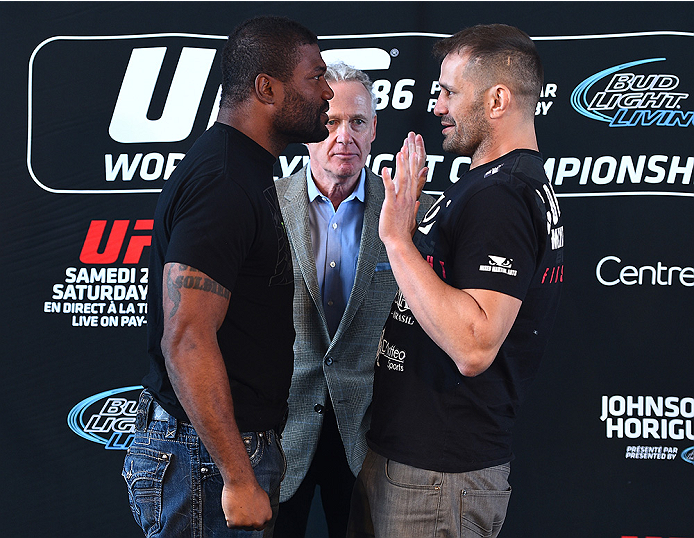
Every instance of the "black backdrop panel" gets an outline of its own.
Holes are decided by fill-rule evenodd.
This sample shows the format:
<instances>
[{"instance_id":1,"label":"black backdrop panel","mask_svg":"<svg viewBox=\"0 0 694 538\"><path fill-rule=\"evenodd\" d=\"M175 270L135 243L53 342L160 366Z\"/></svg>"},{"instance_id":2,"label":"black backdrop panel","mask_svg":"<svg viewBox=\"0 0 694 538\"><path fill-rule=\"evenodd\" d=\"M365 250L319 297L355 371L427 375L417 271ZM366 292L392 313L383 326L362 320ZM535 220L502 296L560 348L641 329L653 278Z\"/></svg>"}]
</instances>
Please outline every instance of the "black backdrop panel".
<instances>
[{"instance_id":1,"label":"black backdrop panel","mask_svg":"<svg viewBox=\"0 0 694 538\"><path fill-rule=\"evenodd\" d=\"M133 426L133 406L146 365L147 262L155 198L174 167L216 114L220 78L218 57L226 35L240 21L258 14L288 15L316 31L326 60L342 59L369 72L379 97L378 130L369 164L376 172L393 165L393 156L409 129L424 133L431 171L427 191L440 193L467 169L468 160L442 152L439 121L431 114L437 94L438 66L429 52L434 41L475 23L502 22L519 26L534 38L545 63L545 83L536 115L539 142L566 224L566 292L546 359L517 426L512 481L514 492L502 537L694 537L694 519L690 510L694 463L694 370L689 335L694 270L692 216L694 159L691 134L694 117L694 9L689 2L357 2L351 3L303 2L3 2L0 6L0 38L2 45L3 158L0 263L5 270L0 400L4 414L3 536L140 537L131 516L120 469ZM307 150L299 145L288 148L275 167L276 176L292 173L306 161ZM564 266L546 276L564 279Z\"/></svg>"}]
</instances>

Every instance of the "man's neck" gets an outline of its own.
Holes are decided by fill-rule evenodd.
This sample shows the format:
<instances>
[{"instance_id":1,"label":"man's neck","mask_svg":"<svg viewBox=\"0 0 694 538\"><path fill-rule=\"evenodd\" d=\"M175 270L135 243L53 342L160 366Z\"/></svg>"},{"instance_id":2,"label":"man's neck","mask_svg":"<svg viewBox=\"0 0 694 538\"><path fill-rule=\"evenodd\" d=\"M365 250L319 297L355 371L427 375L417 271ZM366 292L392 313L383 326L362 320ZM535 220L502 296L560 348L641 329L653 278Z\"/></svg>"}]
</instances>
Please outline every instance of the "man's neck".
<instances>
[{"instance_id":1,"label":"man's neck","mask_svg":"<svg viewBox=\"0 0 694 538\"><path fill-rule=\"evenodd\" d=\"M253 114L251 105L241 105L234 108L225 107L220 109L217 119L218 122L231 126L246 135L277 158L286 148L287 144L277 140L268 121L262 121L263 116L259 114Z\"/></svg>"},{"instance_id":2,"label":"man's neck","mask_svg":"<svg viewBox=\"0 0 694 538\"><path fill-rule=\"evenodd\" d=\"M359 182L362 172L361 170L354 176L343 178L325 174L316 174L311 169L311 175L316 186L320 192L330 200L336 210L342 202L352 194Z\"/></svg>"},{"instance_id":3,"label":"man's neck","mask_svg":"<svg viewBox=\"0 0 694 538\"><path fill-rule=\"evenodd\" d=\"M480 166L493 161L517 149L525 149L539 151L534 126L525 124L514 128L506 128L501 135L494 136L489 140L482 143L471 159L470 169Z\"/></svg>"}]
</instances>

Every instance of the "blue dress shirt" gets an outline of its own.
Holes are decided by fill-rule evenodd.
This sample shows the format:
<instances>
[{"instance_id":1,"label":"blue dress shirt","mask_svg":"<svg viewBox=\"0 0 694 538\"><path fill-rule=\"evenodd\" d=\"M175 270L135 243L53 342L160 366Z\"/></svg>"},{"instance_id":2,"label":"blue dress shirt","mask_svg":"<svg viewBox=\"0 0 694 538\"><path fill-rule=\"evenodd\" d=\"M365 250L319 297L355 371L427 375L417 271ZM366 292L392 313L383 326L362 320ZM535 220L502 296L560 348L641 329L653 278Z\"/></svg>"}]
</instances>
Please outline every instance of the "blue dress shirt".
<instances>
[{"instance_id":1,"label":"blue dress shirt","mask_svg":"<svg viewBox=\"0 0 694 538\"><path fill-rule=\"evenodd\" d=\"M331 201L319 191L310 173L307 175L309 206L309 220L313 252L316 262L317 276L321 291L330 337L334 336L343 314L354 284L363 223L365 194L365 171L362 170L359 180L352 193L335 210Z\"/></svg>"}]
</instances>

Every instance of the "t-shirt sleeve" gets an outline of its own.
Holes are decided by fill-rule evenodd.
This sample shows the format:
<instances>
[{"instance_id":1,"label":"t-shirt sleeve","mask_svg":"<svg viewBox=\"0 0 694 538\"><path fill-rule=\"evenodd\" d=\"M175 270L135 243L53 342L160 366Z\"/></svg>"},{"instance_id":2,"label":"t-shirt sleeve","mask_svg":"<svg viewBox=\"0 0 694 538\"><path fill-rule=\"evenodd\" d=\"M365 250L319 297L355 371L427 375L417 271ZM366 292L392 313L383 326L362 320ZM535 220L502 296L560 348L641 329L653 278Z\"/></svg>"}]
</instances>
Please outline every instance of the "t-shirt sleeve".
<instances>
[{"instance_id":1,"label":"t-shirt sleeve","mask_svg":"<svg viewBox=\"0 0 694 538\"><path fill-rule=\"evenodd\" d=\"M533 219L532 206L528 203L526 190L522 187L505 184L491 184L471 196L459 214L453 240L455 244L453 266L453 279L451 284L461 289L485 289L500 292L523 300L536 270L538 247L537 235Z\"/></svg>"},{"instance_id":2,"label":"t-shirt sleeve","mask_svg":"<svg viewBox=\"0 0 694 538\"><path fill-rule=\"evenodd\" d=\"M199 270L229 290L233 290L239 270L252 244L255 234L255 217L252 203L243 189L237 184L221 176L207 181L195 182L182 194L171 217L171 235L164 263L175 262L189 265Z\"/></svg>"}]
</instances>

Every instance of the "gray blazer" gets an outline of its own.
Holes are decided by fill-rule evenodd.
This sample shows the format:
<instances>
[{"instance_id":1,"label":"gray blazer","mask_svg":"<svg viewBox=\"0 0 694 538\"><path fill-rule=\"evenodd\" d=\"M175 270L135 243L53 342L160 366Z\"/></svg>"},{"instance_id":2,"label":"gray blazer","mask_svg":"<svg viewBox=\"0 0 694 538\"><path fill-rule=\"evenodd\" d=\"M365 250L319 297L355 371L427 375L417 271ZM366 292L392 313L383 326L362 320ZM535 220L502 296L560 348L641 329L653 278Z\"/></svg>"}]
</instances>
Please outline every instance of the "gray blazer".
<instances>
[{"instance_id":1,"label":"gray blazer","mask_svg":"<svg viewBox=\"0 0 694 538\"><path fill-rule=\"evenodd\" d=\"M369 427L374 365L378 343L397 288L384 247L378 235L378 222L384 195L382 179L366 168L364 219L354 286L334 338L330 341L313 254L309 224L306 166L299 171L276 182L278 198L291 245L295 280L294 323L296 331L294 372L290 391L288 421L281 440L287 457L287 472L281 487L281 503L291 498L305 477L317 448L323 417L320 411L330 396L350 468L355 475L359 472L366 453L365 434ZM419 215L420 219L433 203L433 197L421 195Z\"/></svg>"}]
</instances>

